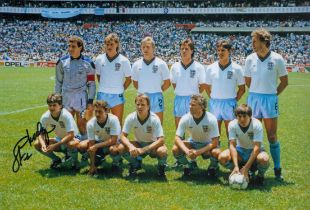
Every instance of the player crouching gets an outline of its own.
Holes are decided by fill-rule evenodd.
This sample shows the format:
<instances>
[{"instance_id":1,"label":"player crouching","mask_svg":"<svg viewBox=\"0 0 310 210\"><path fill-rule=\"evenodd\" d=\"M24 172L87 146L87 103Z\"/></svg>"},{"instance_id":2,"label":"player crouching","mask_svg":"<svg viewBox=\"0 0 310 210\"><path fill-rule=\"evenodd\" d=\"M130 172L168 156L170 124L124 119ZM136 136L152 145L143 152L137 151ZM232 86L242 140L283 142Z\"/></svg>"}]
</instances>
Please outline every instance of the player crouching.
<instances>
[{"instance_id":1,"label":"player crouching","mask_svg":"<svg viewBox=\"0 0 310 210\"><path fill-rule=\"evenodd\" d=\"M219 167L217 158L220 153L220 149L218 147L218 142L219 132L218 127L217 120L214 115L206 111L207 101L202 95L196 94L191 96L189 108L190 108L190 112L182 116L177 129L175 139L175 143L172 149L173 154L177 161L178 165L183 166L184 172L183 176L189 176L194 168L196 168L196 164L194 164L197 157L201 155L205 159L210 158L210 164L208 168L207 175L211 178L216 178ZM189 140L185 141L184 138L186 130L188 131L190 136ZM186 158L188 157L191 161Z\"/></svg>"},{"instance_id":2,"label":"player crouching","mask_svg":"<svg viewBox=\"0 0 310 210\"><path fill-rule=\"evenodd\" d=\"M229 135L230 147L219 155L219 162L225 167L232 170L232 174L235 173L242 173L249 181L249 173L250 175L250 181L254 180L255 176L255 172L258 171L255 181L257 185L263 185L264 179L264 175L267 170L269 166L269 158L268 154L264 151L262 147L263 137L263 128L261 122L257 119L252 116L252 109L245 104L237 106L235 113L236 119L230 122L228 127ZM238 167L242 167L241 169Z\"/></svg>"},{"instance_id":3,"label":"player crouching","mask_svg":"<svg viewBox=\"0 0 310 210\"><path fill-rule=\"evenodd\" d=\"M148 155L153 158L158 158L158 176L165 176L165 172L167 157L167 148L165 144L163 130L159 117L155 114L150 111L150 100L148 96L144 94L139 94L135 99L136 111L128 115L125 121L121 138L123 146L123 156L130 164L129 175L136 175L137 170L142 169L142 158ZM133 128L134 130L134 136L135 140L131 142L128 138L128 135Z\"/></svg>"},{"instance_id":4,"label":"player crouching","mask_svg":"<svg viewBox=\"0 0 310 210\"><path fill-rule=\"evenodd\" d=\"M52 164L51 162L50 168L55 169L68 164L69 162L72 169L78 169L78 164L77 157L78 155L76 147L79 141L79 134L77 126L70 112L63 108L62 99L62 95L55 93L48 95L47 100L48 110L42 115L40 121L42 128L49 132L53 130L56 135L56 138L48 138L47 133L41 133L37 139L34 144L35 149L39 151L42 154L52 159ZM61 159L53 152L62 152L66 154L65 160L62 165Z\"/></svg>"},{"instance_id":5,"label":"player crouching","mask_svg":"<svg viewBox=\"0 0 310 210\"><path fill-rule=\"evenodd\" d=\"M87 129L88 139L81 142L78 147L80 151L87 151L89 155L90 161L90 165L89 174L95 177L98 176L97 167L100 161L96 160L99 156L103 158L109 153L112 159L112 170L117 170L120 164L121 157L118 152L119 143L117 143L117 139L121 132L120 124L118 119L114 114L108 113L109 111L108 105L106 101L97 100L94 104L95 117L88 121L87 125Z\"/></svg>"}]
</instances>

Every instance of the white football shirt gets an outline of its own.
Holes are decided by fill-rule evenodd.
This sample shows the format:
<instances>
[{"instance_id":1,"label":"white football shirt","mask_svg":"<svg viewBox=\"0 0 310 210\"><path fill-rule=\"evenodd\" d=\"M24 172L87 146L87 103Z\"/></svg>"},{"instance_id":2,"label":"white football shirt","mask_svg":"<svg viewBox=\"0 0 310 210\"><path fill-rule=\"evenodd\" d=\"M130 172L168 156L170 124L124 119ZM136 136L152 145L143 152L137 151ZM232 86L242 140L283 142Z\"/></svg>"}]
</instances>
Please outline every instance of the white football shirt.
<instances>
[{"instance_id":1,"label":"white football shirt","mask_svg":"<svg viewBox=\"0 0 310 210\"><path fill-rule=\"evenodd\" d=\"M211 85L211 98L216 99L229 99L236 98L237 94L237 88L239 85L243 85L245 84L243 71L240 65L237 64L233 62L229 63L231 64L224 69L220 68L218 61L214 63L210 65L209 65L206 71L206 84Z\"/></svg>"},{"instance_id":2,"label":"white football shirt","mask_svg":"<svg viewBox=\"0 0 310 210\"><path fill-rule=\"evenodd\" d=\"M262 61L257 55L256 53L253 53L246 58L245 65L245 77L251 77L251 83L250 87L249 92L265 94L277 94L278 78L287 75L288 73L285 66L285 62L281 55L274 52L271 52L269 56Z\"/></svg>"},{"instance_id":3,"label":"white football shirt","mask_svg":"<svg viewBox=\"0 0 310 210\"><path fill-rule=\"evenodd\" d=\"M111 60L108 59L106 54L101 54L96 58L95 62L96 70L96 74L101 76L100 77L99 88L98 92L101 92L111 94L120 94L124 92L124 88L123 85L125 77L130 77L131 75L131 66L129 60L124 56L120 54L119 54L114 58Z\"/></svg>"},{"instance_id":4,"label":"white football shirt","mask_svg":"<svg viewBox=\"0 0 310 210\"><path fill-rule=\"evenodd\" d=\"M155 114L151 112L148 118L145 122L141 123L139 120L136 112L133 112L126 117L123 128L123 132L129 134L132 129L134 129L134 131L135 141L142 142L153 142L157 140L157 138L162 137L164 136L163 131L163 130L159 117Z\"/></svg>"},{"instance_id":5,"label":"white football shirt","mask_svg":"<svg viewBox=\"0 0 310 210\"><path fill-rule=\"evenodd\" d=\"M254 147L253 142L263 142L263 130L262 123L258 120L256 118L252 118L250 125L247 131L243 132L240 127L237 119L235 119L229 123L228 129L229 135L229 140L236 140L237 146L247 149L253 149Z\"/></svg>"},{"instance_id":6,"label":"white football shirt","mask_svg":"<svg viewBox=\"0 0 310 210\"><path fill-rule=\"evenodd\" d=\"M133 64L132 71L132 78L133 80L138 82L138 92L141 93L155 93L162 92L161 86L163 81L169 79L169 70L167 64L161 59L157 57L155 57L155 58L151 63L147 64L144 62L143 58L142 58L138 60Z\"/></svg>"},{"instance_id":7,"label":"white football shirt","mask_svg":"<svg viewBox=\"0 0 310 210\"><path fill-rule=\"evenodd\" d=\"M44 113L41 117L40 122L44 128L48 131L49 131L55 128L54 133L55 131L56 136L60 138L64 138L67 134L69 132L74 131L74 136L78 135L79 133L77 126L73 117L69 111L68 111L64 108L62 108L61 113L58 119L54 119L51 115L50 111L49 110Z\"/></svg>"},{"instance_id":8,"label":"white football shirt","mask_svg":"<svg viewBox=\"0 0 310 210\"><path fill-rule=\"evenodd\" d=\"M109 113L106 121L104 124L99 124L96 118L97 117L94 117L90 120L87 123L87 130L88 140L103 141L105 141L111 138L111 136L119 136L121 132L121 127L118 118L114 115Z\"/></svg>"},{"instance_id":9,"label":"white football shirt","mask_svg":"<svg viewBox=\"0 0 310 210\"><path fill-rule=\"evenodd\" d=\"M205 114L199 123L197 124L194 119L190 112L182 116L177 129L176 134L177 135L181 137L185 134L186 130L188 130L189 131L190 137L194 142L205 143L210 143L212 142L212 138L218 137L219 135L217 120L214 115L209 112L205 112Z\"/></svg>"},{"instance_id":10,"label":"white football shirt","mask_svg":"<svg viewBox=\"0 0 310 210\"><path fill-rule=\"evenodd\" d=\"M171 68L170 75L171 84L172 83L176 85L176 86L174 91L176 95L181 96L189 96L195 94L199 94L199 85L205 83L205 71L203 66L198 62L194 61L186 67L179 61L179 62L174 63Z\"/></svg>"}]
</instances>

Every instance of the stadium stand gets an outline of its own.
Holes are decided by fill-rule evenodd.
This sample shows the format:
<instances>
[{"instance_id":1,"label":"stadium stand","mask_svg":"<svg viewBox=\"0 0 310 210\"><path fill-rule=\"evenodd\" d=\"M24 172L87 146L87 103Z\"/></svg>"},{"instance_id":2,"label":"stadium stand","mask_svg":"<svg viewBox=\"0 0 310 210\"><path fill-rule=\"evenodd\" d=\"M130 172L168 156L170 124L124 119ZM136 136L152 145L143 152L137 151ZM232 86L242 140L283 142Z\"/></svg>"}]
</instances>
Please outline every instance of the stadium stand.
<instances>
[{"instance_id":1,"label":"stadium stand","mask_svg":"<svg viewBox=\"0 0 310 210\"><path fill-rule=\"evenodd\" d=\"M269 14L264 16L248 14L223 15L221 11L215 15L208 15L198 14L194 16L180 13L181 14L139 15L139 11L132 15L82 15L72 18L59 20L42 18L39 14L15 14L14 18L4 10L12 6L24 8L33 7L37 8L44 7L67 7L71 8L92 7L126 7L130 8L169 7L181 8L198 7L254 7L273 6L277 8L284 7L305 6L309 11L309 1L266 1L223 1L129 1L58 1L12 1L8 3L2 3L0 10L0 59L22 61L50 61L54 62L61 56L66 53L66 41L68 36L75 35L82 36L86 43L86 54L94 58L102 51L103 37L114 31L120 36L122 47L121 52L133 62L142 55L139 48L141 39L147 35L153 36L157 45L156 53L166 61L171 64L179 58L179 42L186 37L190 37L195 41L196 47L195 58L205 64L212 63L216 58L215 44L218 39L230 39L234 47L232 58L242 65L246 56L252 52L250 32L253 27L265 27L273 29L281 26L281 30L275 31L271 48L282 55L286 60L288 64L309 64L309 34L310 22L307 13L292 13L288 15Z\"/></svg>"}]
</instances>

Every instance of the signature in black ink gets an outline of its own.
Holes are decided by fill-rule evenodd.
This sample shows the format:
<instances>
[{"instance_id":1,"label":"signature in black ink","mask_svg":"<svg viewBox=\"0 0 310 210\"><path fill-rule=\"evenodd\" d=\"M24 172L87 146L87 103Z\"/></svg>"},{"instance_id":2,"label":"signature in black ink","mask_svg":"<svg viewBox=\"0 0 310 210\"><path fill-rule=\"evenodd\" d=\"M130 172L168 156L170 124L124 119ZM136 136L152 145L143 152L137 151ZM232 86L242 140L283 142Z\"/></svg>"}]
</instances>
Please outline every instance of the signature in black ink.
<instances>
[{"instance_id":1,"label":"signature in black ink","mask_svg":"<svg viewBox=\"0 0 310 210\"><path fill-rule=\"evenodd\" d=\"M18 140L16 144L13 149L13 153L14 159L12 167L13 172L17 173L22 165L22 161L24 161L29 160L32 155L31 153L21 153L21 149L28 143L31 147L32 142L36 140L36 139L39 135L43 135L43 139L45 140L46 145L49 145L49 138L48 134L54 130L55 128L55 126L52 130L48 131L44 128L40 122L37 122L36 127L36 131L31 137L29 134L28 129L26 129L26 136L25 136Z\"/></svg>"}]
</instances>

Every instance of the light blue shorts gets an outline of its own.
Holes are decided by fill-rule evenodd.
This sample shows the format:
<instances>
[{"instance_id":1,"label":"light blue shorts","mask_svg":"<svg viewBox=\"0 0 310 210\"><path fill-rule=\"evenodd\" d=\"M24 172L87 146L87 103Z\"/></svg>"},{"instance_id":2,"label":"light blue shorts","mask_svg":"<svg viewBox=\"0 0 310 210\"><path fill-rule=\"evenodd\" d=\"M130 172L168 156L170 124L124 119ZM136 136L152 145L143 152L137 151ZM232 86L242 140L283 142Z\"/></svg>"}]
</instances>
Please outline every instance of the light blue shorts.
<instances>
[{"instance_id":1,"label":"light blue shorts","mask_svg":"<svg viewBox=\"0 0 310 210\"><path fill-rule=\"evenodd\" d=\"M265 94L253 93L249 93L248 99L247 100L247 104L252 108L253 116L253 117L258 118L277 118L279 114L278 103L278 96L275 94Z\"/></svg>"},{"instance_id":2,"label":"light blue shorts","mask_svg":"<svg viewBox=\"0 0 310 210\"><path fill-rule=\"evenodd\" d=\"M79 134L75 136L74 135L74 139L80 141L81 141L81 135ZM62 138L61 138L57 136L56 135L55 140L58 142L60 142Z\"/></svg>"},{"instance_id":3,"label":"light blue shorts","mask_svg":"<svg viewBox=\"0 0 310 210\"><path fill-rule=\"evenodd\" d=\"M252 153L253 149L247 149L240 147L237 146L236 149L239 155L241 156L242 160L241 162L247 162L250 157L251 153Z\"/></svg>"},{"instance_id":4,"label":"light blue shorts","mask_svg":"<svg viewBox=\"0 0 310 210\"><path fill-rule=\"evenodd\" d=\"M124 104L125 103L125 99L123 95L124 94L111 94L100 92L98 92L97 95L97 100L103 100L107 102L109 107L112 108L120 104Z\"/></svg>"},{"instance_id":5,"label":"light blue shorts","mask_svg":"<svg viewBox=\"0 0 310 210\"><path fill-rule=\"evenodd\" d=\"M194 139L189 138L187 142L190 143L190 144L192 148L193 149L198 150L206 146L212 142L200 143L202 142L196 142L192 140ZM203 153L202 155L203 159L207 159L210 158L210 155L208 154Z\"/></svg>"},{"instance_id":6,"label":"light blue shorts","mask_svg":"<svg viewBox=\"0 0 310 210\"><path fill-rule=\"evenodd\" d=\"M190 111L189 107L191 96L180 96L176 95L174 101L174 113L173 113L175 117L181 117Z\"/></svg>"},{"instance_id":7,"label":"light blue shorts","mask_svg":"<svg viewBox=\"0 0 310 210\"><path fill-rule=\"evenodd\" d=\"M203 143L199 142L195 142L193 139L189 138L187 142L189 142L192 148L196 150L199 149L200 149L208 145L209 144L211 143L209 142Z\"/></svg>"},{"instance_id":8,"label":"light blue shorts","mask_svg":"<svg viewBox=\"0 0 310 210\"><path fill-rule=\"evenodd\" d=\"M214 114L217 119L217 120L221 120L230 121L234 119L235 119L234 111L235 107L236 109L237 103L236 99L212 99L212 97L209 101L209 109L212 114Z\"/></svg>"},{"instance_id":9,"label":"light blue shorts","mask_svg":"<svg viewBox=\"0 0 310 210\"><path fill-rule=\"evenodd\" d=\"M247 149L237 146L236 149L239 155L241 156L242 160L241 162L244 163L246 163L249 159L253 150L254 149ZM260 153L261 152L265 151L263 147L261 147L260 149Z\"/></svg>"},{"instance_id":10,"label":"light blue shorts","mask_svg":"<svg viewBox=\"0 0 310 210\"><path fill-rule=\"evenodd\" d=\"M164 98L162 93L158 92L159 93L144 93L149 97L150 101L150 106L151 112L155 113L164 112Z\"/></svg>"}]
</instances>

